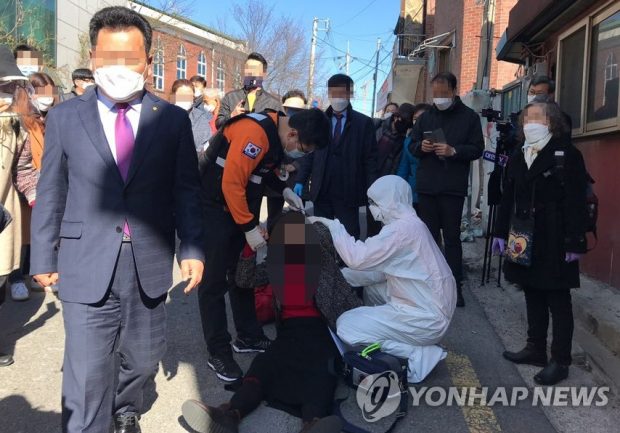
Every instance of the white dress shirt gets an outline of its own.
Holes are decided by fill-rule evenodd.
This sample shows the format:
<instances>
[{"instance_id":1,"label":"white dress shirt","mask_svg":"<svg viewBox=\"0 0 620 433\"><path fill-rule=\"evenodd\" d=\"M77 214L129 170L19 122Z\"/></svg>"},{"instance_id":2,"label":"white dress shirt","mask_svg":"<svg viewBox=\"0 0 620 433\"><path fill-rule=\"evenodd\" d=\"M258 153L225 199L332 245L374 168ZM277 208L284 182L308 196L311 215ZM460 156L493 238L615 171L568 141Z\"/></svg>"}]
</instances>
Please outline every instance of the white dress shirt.
<instances>
[{"instance_id":1,"label":"white dress shirt","mask_svg":"<svg viewBox=\"0 0 620 433\"><path fill-rule=\"evenodd\" d=\"M107 97L102 92L97 89L98 109L106 138L115 161L117 161L115 134L115 125L117 114L116 103L111 100ZM141 110L142 98L140 97L129 102L129 108L126 113L132 127L135 139L137 133Z\"/></svg>"}]
</instances>

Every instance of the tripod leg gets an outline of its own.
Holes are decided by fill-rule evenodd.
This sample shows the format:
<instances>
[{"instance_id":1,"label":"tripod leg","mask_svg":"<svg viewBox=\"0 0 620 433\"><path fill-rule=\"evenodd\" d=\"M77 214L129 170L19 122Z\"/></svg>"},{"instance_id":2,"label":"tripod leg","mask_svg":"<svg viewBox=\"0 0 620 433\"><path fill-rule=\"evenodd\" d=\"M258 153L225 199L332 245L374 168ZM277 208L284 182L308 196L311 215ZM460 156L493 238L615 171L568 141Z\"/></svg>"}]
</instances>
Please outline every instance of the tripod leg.
<instances>
[{"instance_id":1,"label":"tripod leg","mask_svg":"<svg viewBox=\"0 0 620 433\"><path fill-rule=\"evenodd\" d=\"M489 253L489 247L491 240L492 217L493 213L493 206L490 206L489 211L489 217L487 227L487 231L485 235L485 244L483 264L482 269L481 286L485 286L485 278L487 278L487 262L491 260Z\"/></svg>"},{"instance_id":2,"label":"tripod leg","mask_svg":"<svg viewBox=\"0 0 620 433\"><path fill-rule=\"evenodd\" d=\"M495 205L493 205L490 210L489 217L490 218L489 225L489 238L492 239L492 234L494 230L495 224L495 220L497 209ZM487 263L486 276L486 282L485 284L490 282L490 278L492 265L492 240L488 248L489 259Z\"/></svg>"},{"instance_id":3,"label":"tripod leg","mask_svg":"<svg viewBox=\"0 0 620 433\"><path fill-rule=\"evenodd\" d=\"M501 254L499 257L498 266L497 285L497 287L501 288L502 287L501 284L502 266L503 261L502 260L503 256Z\"/></svg>"}]
</instances>

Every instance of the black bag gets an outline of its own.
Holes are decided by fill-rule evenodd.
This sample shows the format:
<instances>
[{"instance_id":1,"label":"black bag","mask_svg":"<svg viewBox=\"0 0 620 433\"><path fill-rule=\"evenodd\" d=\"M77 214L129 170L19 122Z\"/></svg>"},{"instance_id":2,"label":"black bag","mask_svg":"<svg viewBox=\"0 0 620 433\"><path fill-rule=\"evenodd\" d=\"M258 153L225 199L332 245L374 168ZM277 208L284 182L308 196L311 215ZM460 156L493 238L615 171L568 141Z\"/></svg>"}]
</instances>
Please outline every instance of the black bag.
<instances>
[{"instance_id":1,"label":"black bag","mask_svg":"<svg viewBox=\"0 0 620 433\"><path fill-rule=\"evenodd\" d=\"M371 375L388 376L388 380L397 380L400 394L400 402L398 407L396 417L393 423L385 433L389 433L393 431L399 420L405 417L409 407L409 395L407 377L407 360L398 358L381 351L378 342L367 347L361 351L350 351L343 354L344 364L343 374L346 384L356 390L360 385L364 379ZM334 414L340 417L343 423L343 427L342 431L348 433L368 433L367 431L348 422L344 417L341 410L341 405L344 400L336 400ZM394 396L384 396L382 398L394 398Z\"/></svg>"},{"instance_id":2,"label":"black bag","mask_svg":"<svg viewBox=\"0 0 620 433\"><path fill-rule=\"evenodd\" d=\"M505 256L507 261L526 267L530 267L532 263L532 259L534 242L534 212L536 183L535 181L532 190L532 196L531 203L525 217L520 217L517 212L516 199L516 190L514 200L513 215L509 232L508 241L506 247Z\"/></svg>"},{"instance_id":3,"label":"black bag","mask_svg":"<svg viewBox=\"0 0 620 433\"><path fill-rule=\"evenodd\" d=\"M0 203L0 233L2 233L7 226L11 223L12 219L12 218L10 214L6 208Z\"/></svg>"}]
</instances>

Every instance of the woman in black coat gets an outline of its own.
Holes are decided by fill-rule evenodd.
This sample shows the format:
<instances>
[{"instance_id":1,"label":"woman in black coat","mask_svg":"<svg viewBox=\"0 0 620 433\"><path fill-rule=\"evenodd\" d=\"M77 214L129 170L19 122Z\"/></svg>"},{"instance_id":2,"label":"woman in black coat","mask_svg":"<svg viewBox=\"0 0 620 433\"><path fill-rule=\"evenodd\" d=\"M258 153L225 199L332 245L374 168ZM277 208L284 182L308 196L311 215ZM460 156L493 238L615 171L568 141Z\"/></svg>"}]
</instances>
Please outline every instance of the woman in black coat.
<instances>
[{"instance_id":1,"label":"woman in black coat","mask_svg":"<svg viewBox=\"0 0 620 433\"><path fill-rule=\"evenodd\" d=\"M494 235L493 251L505 253L504 273L507 280L522 287L526 298L528 327L526 348L518 352L504 352L503 356L512 362L529 364L546 367L533 377L538 384L552 385L566 378L571 360L571 346L574 325L570 289L580 285L578 260L586 250L586 197L587 175L582 155L572 144L561 112L556 103L535 103L527 105L521 115L522 134L524 143L509 160L504 181L504 189ZM510 229L529 220L532 225L529 231L521 229L521 233L531 233L531 251L525 247L527 236L509 240ZM552 320L553 340L551 346L551 361L547 363L547 334L550 312ZM531 252L531 264L517 264L524 251Z\"/></svg>"}]
</instances>

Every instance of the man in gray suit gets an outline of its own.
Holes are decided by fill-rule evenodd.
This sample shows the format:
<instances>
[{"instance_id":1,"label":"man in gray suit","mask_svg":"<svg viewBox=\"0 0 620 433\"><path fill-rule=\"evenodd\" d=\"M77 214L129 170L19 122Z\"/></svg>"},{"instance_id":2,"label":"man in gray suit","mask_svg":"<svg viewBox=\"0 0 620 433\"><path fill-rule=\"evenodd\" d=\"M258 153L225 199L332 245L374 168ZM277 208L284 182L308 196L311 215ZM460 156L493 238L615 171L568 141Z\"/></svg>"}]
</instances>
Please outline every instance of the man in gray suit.
<instances>
[{"instance_id":1,"label":"man in gray suit","mask_svg":"<svg viewBox=\"0 0 620 433\"><path fill-rule=\"evenodd\" d=\"M164 306L167 292L172 283L172 267L175 248L175 229L180 241L179 257L187 294L201 282L203 270L203 237L199 174L190 121L186 112L145 91L144 82L152 59L149 55L152 33L150 24L137 13L124 7L111 7L97 11L90 23L91 60L97 88L58 106L49 113L46 123L46 143L32 224L32 271L41 286L50 286L57 281L62 302L66 336L62 391L63 433L107 433L113 418L115 433L138 433L143 387L164 354L166 326ZM115 349L120 355L120 371L115 373Z\"/></svg>"}]
</instances>

